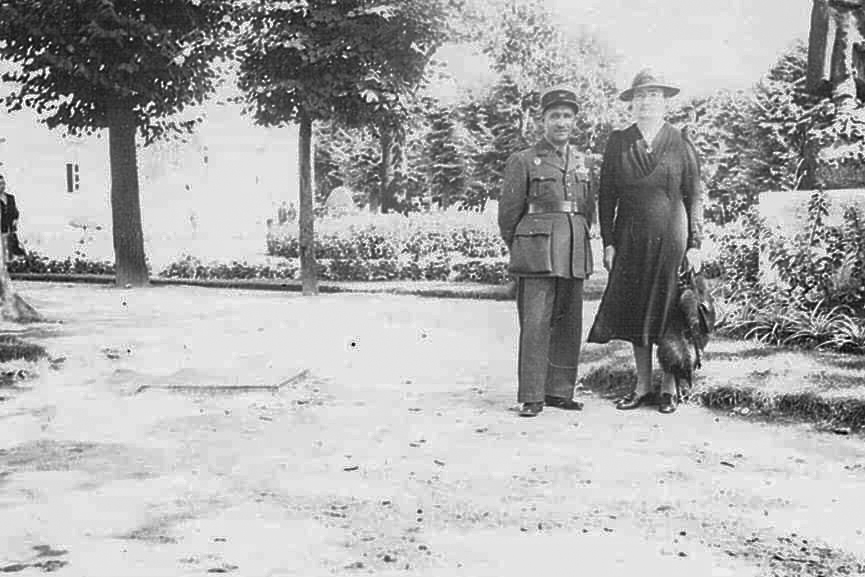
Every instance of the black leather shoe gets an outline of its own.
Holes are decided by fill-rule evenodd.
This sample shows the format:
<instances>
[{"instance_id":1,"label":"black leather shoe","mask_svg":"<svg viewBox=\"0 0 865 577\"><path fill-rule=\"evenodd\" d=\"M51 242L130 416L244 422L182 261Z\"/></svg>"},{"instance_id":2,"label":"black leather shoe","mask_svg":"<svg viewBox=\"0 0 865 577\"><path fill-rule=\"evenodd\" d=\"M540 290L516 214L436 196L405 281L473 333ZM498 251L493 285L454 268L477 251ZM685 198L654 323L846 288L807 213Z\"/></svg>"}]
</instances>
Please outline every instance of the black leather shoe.
<instances>
[{"instance_id":1,"label":"black leather shoe","mask_svg":"<svg viewBox=\"0 0 865 577\"><path fill-rule=\"evenodd\" d=\"M558 408L564 410L583 410L583 403L576 400L553 396L545 396L545 405L551 407Z\"/></svg>"},{"instance_id":2,"label":"black leather shoe","mask_svg":"<svg viewBox=\"0 0 865 577\"><path fill-rule=\"evenodd\" d=\"M638 396L636 392L632 392L618 401L616 404L616 408L620 410L633 410L649 402L653 395L649 392Z\"/></svg>"},{"instance_id":3,"label":"black leather shoe","mask_svg":"<svg viewBox=\"0 0 865 577\"><path fill-rule=\"evenodd\" d=\"M662 413L667 414L675 412L677 408L677 404L675 399L673 395L669 393L663 393L660 395L658 409Z\"/></svg>"},{"instance_id":4,"label":"black leather shoe","mask_svg":"<svg viewBox=\"0 0 865 577\"><path fill-rule=\"evenodd\" d=\"M543 411L544 402L531 402L529 403L523 403L522 407L518 413L520 417L534 417Z\"/></svg>"}]
</instances>

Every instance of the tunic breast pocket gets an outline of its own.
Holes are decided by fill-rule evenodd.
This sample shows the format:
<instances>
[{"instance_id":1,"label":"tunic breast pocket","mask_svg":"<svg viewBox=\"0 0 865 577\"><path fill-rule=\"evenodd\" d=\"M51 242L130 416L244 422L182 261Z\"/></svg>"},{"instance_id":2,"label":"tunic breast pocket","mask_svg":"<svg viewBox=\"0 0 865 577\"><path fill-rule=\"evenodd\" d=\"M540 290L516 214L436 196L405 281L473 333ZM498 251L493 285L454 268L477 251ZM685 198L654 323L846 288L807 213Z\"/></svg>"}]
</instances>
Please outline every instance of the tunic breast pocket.
<instances>
[{"instance_id":1,"label":"tunic breast pocket","mask_svg":"<svg viewBox=\"0 0 865 577\"><path fill-rule=\"evenodd\" d=\"M557 180L553 175L533 174L530 177L530 193L532 197L549 196L553 196L556 194L557 186Z\"/></svg>"}]
</instances>

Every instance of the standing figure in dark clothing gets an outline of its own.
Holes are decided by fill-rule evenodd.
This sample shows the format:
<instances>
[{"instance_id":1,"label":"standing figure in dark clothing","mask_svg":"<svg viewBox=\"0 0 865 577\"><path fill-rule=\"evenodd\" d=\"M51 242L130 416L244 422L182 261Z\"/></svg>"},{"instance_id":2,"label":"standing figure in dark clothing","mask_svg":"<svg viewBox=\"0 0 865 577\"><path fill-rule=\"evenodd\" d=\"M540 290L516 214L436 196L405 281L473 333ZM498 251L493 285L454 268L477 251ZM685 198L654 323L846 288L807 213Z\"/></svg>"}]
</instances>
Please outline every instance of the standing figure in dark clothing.
<instances>
[{"instance_id":1,"label":"standing figure in dark clothing","mask_svg":"<svg viewBox=\"0 0 865 577\"><path fill-rule=\"evenodd\" d=\"M651 394L652 347L665 332L675 315L681 314L678 305L678 275L684 259L698 272L701 266L702 214L702 191L697 154L693 145L676 129L664 121L667 99L677 94L679 89L664 82L648 69L637 74L631 86L620 95L620 99L631 103L631 111L635 121L630 127L612 133L604 154L598 200L600 230L604 247L604 266L609 272L609 280L588 338L588 342L603 343L616 339L632 342L637 373L635 390L616 404L619 409L634 409L647 402ZM659 401L659 410L664 413L676 411L675 377L665 371Z\"/></svg>"},{"instance_id":2,"label":"standing figure in dark clothing","mask_svg":"<svg viewBox=\"0 0 865 577\"><path fill-rule=\"evenodd\" d=\"M578 106L575 92L568 88L555 88L545 92L540 99L544 136L537 144L514 154L508 159L502 185L498 216L501 235L510 251L509 271L517 277L517 306L520 329L518 371L518 402L522 404L519 416L534 417L546 406L567 410L581 410L583 403L573 400L582 333L583 282L592 272L592 258L589 235L594 203L589 184L589 173L585 156L568 143L575 126Z\"/></svg>"},{"instance_id":3,"label":"standing figure in dark clothing","mask_svg":"<svg viewBox=\"0 0 865 577\"><path fill-rule=\"evenodd\" d=\"M2 238L4 253L7 263L14 255L21 254L21 250L17 243L17 223L20 215L16 204L14 195L7 193L6 187L6 183L4 175L0 174L0 234Z\"/></svg>"}]
</instances>

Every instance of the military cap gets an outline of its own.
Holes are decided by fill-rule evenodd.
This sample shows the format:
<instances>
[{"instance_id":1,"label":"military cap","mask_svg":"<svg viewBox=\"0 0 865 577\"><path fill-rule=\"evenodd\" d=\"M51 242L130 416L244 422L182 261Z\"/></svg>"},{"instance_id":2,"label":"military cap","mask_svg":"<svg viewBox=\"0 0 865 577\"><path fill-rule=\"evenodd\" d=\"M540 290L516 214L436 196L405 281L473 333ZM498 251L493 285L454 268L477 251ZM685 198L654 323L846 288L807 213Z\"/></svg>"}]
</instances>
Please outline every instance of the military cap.
<instances>
[{"instance_id":1,"label":"military cap","mask_svg":"<svg viewBox=\"0 0 865 577\"><path fill-rule=\"evenodd\" d=\"M660 76L655 73L650 69L644 69L637 73L632 82L631 87L625 90L619 95L619 99L623 101L629 101L633 99L634 92L639 88L658 88L662 90L665 97L668 98L674 96L680 92L679 88L668 83Z\"/></svg>"},{"instance_id":2,"label":"military cap","mask_svg":"<svg viewBox=\"0 0 865 577\"><path fill-rule=\"evenodd\" d=\"M548 89L542 93L541 100L541 112L543 113L550 107L556 105L567 105L572 107L576 114L579 110L579 105L577 101L576 93L571 88L564 86L557 86Z\"/></svg>"}]
</instances>

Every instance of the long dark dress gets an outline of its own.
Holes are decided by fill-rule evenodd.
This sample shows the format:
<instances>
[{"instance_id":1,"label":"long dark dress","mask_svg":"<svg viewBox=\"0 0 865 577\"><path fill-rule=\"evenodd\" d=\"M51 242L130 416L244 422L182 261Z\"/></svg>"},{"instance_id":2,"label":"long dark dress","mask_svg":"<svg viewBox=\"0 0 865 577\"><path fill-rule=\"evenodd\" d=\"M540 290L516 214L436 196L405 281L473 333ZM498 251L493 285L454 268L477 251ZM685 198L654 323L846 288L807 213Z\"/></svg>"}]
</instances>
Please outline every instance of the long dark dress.
<instances>
[{"instance_id":1,"label":"long dark dress","mask_svg":"<svg viewBox=\"0 0 865 577\"><path fill-rule=\"evenodd\" d=\"M650 150L636 125L612 133L604 154L598 200L600 230L604 246L615 245L616 253L606 289L588 337L588 342L605 343L613 339L629 341L640 346L652 345L663 334L673 314L677 314L678 272L687 248L699 248L702 240L702 189L696 151L677 129L665 123L656 136Z\"/></svg>"}]
</instances>

